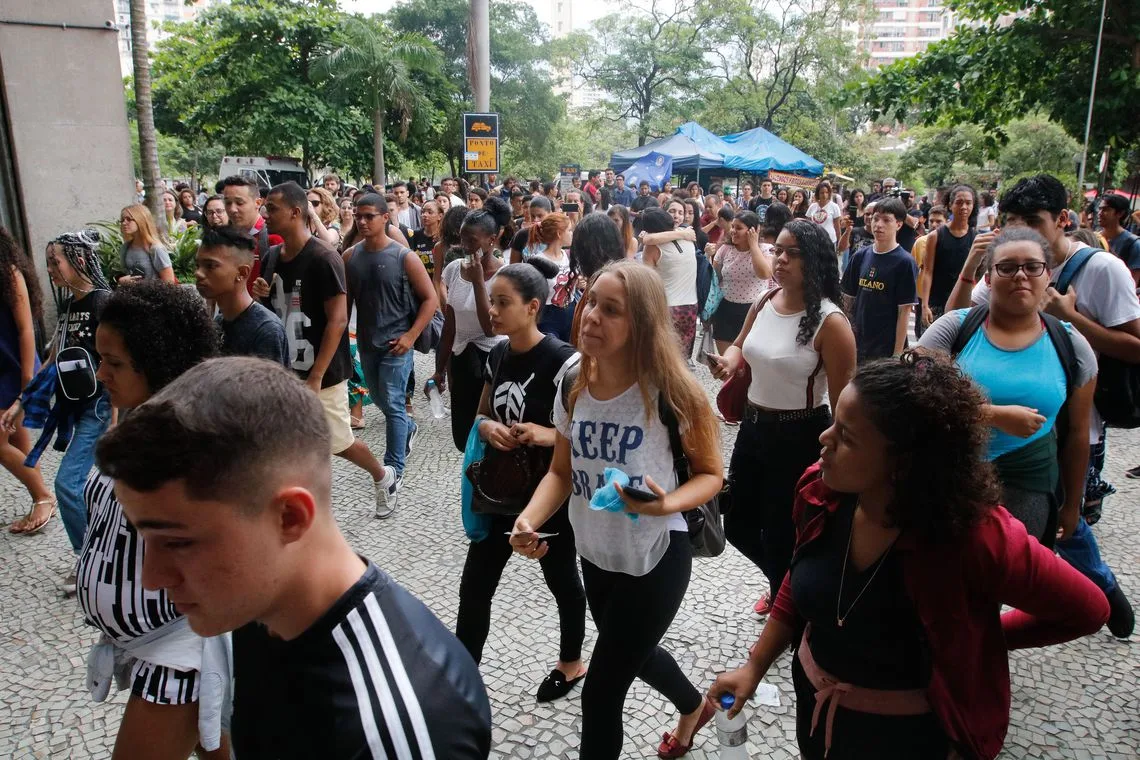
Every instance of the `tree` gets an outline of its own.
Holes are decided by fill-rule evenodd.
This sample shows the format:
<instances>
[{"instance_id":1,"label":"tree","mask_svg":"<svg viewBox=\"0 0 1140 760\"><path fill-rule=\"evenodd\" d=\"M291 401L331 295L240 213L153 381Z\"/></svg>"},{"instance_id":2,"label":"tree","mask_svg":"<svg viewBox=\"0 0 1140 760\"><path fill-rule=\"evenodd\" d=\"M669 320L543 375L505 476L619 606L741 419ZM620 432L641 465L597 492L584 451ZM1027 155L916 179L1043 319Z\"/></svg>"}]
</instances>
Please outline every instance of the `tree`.
<instances>
[{"instance_id":1,"label":"tree","mask_svg":"<svg viewBox=\"0 0 1140 760\"><path fill-rule=\"evenodd\" d=\"M372 114L374 147L372 176L376 182L385 183L387 177L384 155L384 134L386 115L393 114L399 129L400 141L406 140L413 119L417 112L429 109L430 105L419 82L412 78L411 70L436 71L439 65L438 52L426 39L409 35L396 36L378 18L366 19L360 16L351 16L346 20L343 31L344 43L317 62L316 70L318 74L335 82L342 90L360 92Z\"/></svg>"},{"instance_id":2,"label":"tree","mask_svg":"<svg viewBox=\"0 0 1140 760\"><path fill-rule=\"evenodd\" d=\"M1039 111L1060 124L1071 135L1083 137L1102 0L949 0L948 7L966 21L951 37L934 44L924 52L881 69L876 76L850 89L851 99L869 104L876 115L885 114L900 121L912 117L923 123L978 123L986 130L988 151L995 154L1004 137L1003 125L1030 112ZM1090 146L1140 144L1140 121L1134 117L1135 105L1140 98L1140 4L1126 0L1108 0L1104 37Z\"/></svg>"},{"instance_id":3,"label":"tree","mask_svg":"<svg viewBox=\"0 0 1140 760\"><path fill-rule=\"evenodd\" d=\"M1009 141L1002 148L996 161L1003 176L1007 177L1019 174L1030 173L1074 174L1079 161L1081 145L1057 124L1041 116L1033 116L1014 121L1007 125L1005 129Z\"/></svg>"},{"instance_id":4,"label":"tree","mask_svg":"<svg viewBox=\"0 0 1140 760\"><path fill-rule=\"evenodd\" d=\"M340 14L333 0L236 0L208 8L192 22L165 25L171 36L159 43L155 61L155 104L157 125L164 133L190 139L200 137L221 144L233 153L255 155L300 153L302 163L309 170L326 165L344 167L356 160L362 150L369 151L371 116L359 99L349 101L333 97L328 82L315 75L315 62L342 44Z\"/></svg>"},{"instance_id":5,"label":"tree","mask_svg":"<svg viewBox=\"0 0 1140 760\"><path fill-rule=\"evenodd\" d=\"M157 139L152 102L152 94L145 0L130 0L132 58L134 73L136 122L139 142L141 166L145 193L145 201L155 219L161 219L161 197L158 188L161 177L158 160Z\"/></svg>"},{"instance_id":6,"label":"tree","mask_svg":"<svg viewBox=\"0 0 1140 760\"><path fill-rule=\"evenodd\" d=\"M649 138L670 132L674 114L682 110L687 101L692 104L696 90L696 71L701 65L704 49L703 38L714 22L714 15L699 11L697 0L649 0L649 6L644 8L631 4L624 5L620 11L596 20L589 34L570 35L562 46L562 59L569 62L573 71L607 94L613 120L629 120L635 123L639 146L644 145Z\"/></svg>"},{"instance_id":7,"label":"tree","mask_svg":"<svg viewBox=\"0 0 1140 760\"><path fill-rule=\"evenodd\" d=\"M548 33L530 5L502 0L492 0L490 8L491 76L491 109L500 114L501 155L539 156L545 153L552 126L563 117L564 108L552 89ZM446 158L456 174L462 159L461 114L473 107L473 97L467 73L467 31L469 4L466 0L408 0L395 6L385 19L396 32L421 34L441 50L442 64L438 73L418 72L433 107L434 130L424 136L418 147L423 148L425 157L433 152Z\"/></svg>"},{"instance_id":8,"label":"tree","mask_svg":"<svg viewBox=\"0 0 1140 760\"><path fill-rule=\"evenodd\" d=\"M986 160L984 133L981 127L972 123L950 127L918 127L910 134L914 142L901 157L898 170L904 179L919 180L929 187L941 187L957 179L964 169L975 169L982 166Z\"/></svg>"},{"instance_id":9,"label":"tree","mask_svg":"<svg viewBox=\"0 0 1140 760\"><path fill-rule=\"evenodd\" d=\"M710 0L701 11L711 17L711 34L706 40L707 53L717 85L705 93L709 122L724 124L725 131L741 131L760 126L771 131L786 111L795 110L798 98L809 94L825 100L857 67L858 57L845 26L855 21L863 0Z\"/></svg>"}]
</instances>

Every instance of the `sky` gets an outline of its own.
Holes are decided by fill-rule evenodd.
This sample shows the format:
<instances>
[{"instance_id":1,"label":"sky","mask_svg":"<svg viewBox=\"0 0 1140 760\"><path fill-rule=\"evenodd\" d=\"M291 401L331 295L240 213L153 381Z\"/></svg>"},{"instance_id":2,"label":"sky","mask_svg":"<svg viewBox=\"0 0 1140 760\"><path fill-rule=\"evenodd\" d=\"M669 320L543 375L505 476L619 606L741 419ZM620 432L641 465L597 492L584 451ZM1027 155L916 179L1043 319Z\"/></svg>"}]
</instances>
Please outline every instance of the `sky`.
<instances>
[{"instance_id":1,"label":"sky","mask_svg":"<svg viewBox=\"0 0 1140 760\"><path fill-rule=\"evenodd\" d=\"M572 21L575 29L584 29L594 20L613 10L614 3L601 0L561 0L572 5ZM367 14L385 12L395 5L398 0L340 0L340 7L347 11ZM557 0L520 0L534 7L540 20L549 25L551 21L552 7Z\"/></svg>"}]
</instances>

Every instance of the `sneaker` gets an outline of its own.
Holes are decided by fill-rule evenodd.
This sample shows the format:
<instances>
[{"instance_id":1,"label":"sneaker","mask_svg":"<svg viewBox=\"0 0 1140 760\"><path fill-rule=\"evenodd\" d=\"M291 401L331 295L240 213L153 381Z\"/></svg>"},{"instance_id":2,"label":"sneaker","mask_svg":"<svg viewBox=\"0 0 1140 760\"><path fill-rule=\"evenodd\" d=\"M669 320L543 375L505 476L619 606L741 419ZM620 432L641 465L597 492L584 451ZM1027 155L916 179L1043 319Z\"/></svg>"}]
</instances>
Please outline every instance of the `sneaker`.
<instances>
[{"instance_id":1,"label":"sneaker","mask_svg":"<svg viewBox=\"0 0 1140 760\"><path fill-rule=\"evenodd\" d=\"M400 482L392 468L387 467L383 478L375 483L375 517L385 519L391 516L396 511L397 494Z\"/></svg>"},{"instance_id":2,"label":"sneaker","mask_svg":"<svg viewBox=\"0 0 1140 760\"><path fill-rule=\"evenodd\" d=\"M405 458L409 457L413 449L414 441L418 434L418 425L413 421L409 419L409 428L406 439L406 449Z\"/></svg>"},{"instance_id":3,"label":"sneaker","mask_svg":"<svg viewBox=\"0 0 1140 760\"><path fill-rule=\"evenodd\" d=\"M69 597L77 594L77 581L75 572L71 572L60 585L59 588L64 595Z\"/></svg>"},{"instance_id":4,"label":"sneaker","mask_svg":"<svg viewBox=\"0 0 1140 760\"><path fill-rule=\"evenodd\" d=\"M1138 466L1125 471L1125 476L1130 479L1140 479L1140 466Z\"/></svg>"},{"instance_id":5,"label":"sneaker","mask_svg":"<svg viewBox=\"0 0 1140 760\"><path fill-rule=\"evenodd\" d=\"M1118 583L1113 591L1108 593L1107 597L1110 605L1110 615L1106 625L1114 636L1120 639L1127 639L1133 632L1135 623L1134 612L1127 598Z\"/></svg>"},{"instance_id":6,"label":"sneaker","mask_svg":"<svg viewBox=\"0 0 1140 760\"><path fill-rule=\"evenodd\" d=\"M766 593L756 602L753 608L754 613L760 616L768 615L772 608L773 604L773 600L771 594Z\"/></svg>"}]
</instances>

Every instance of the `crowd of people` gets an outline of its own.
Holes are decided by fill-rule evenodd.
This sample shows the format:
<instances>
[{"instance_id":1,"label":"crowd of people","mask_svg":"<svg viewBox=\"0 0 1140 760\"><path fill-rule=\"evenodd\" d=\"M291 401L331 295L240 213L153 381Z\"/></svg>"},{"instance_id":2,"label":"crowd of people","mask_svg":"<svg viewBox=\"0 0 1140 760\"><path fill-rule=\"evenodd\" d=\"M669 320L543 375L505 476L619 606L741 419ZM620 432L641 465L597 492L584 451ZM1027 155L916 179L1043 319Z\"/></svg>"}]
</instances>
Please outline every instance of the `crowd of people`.
<instances>
[{"instance_id":1,"label":"crowd of people","mask_svg":"<svg viewBox=\"0 0 1140 760\"><path fill-rule=\"evenodd\" d=\"M920 198L888 179L866 192L821 181L806 187L637 186L610 169L562 183L445 179L353 188L331 174L311 188L227 176L210 196L182 188L166 194L159 221L140 203L121 210L121 271L105 277L94 232L63 233L47 245L48 276L63 295L53 337L37 334L45 312L32 260L0 229L0 284L10 308L0 310L0 463L26 487L32 508L8 530L32 537L59 512L74 555L64 586L96 633L85 681L98 702L115 686L130 691L117 734L115 757L149 757L486 757L491 747L492 710L477 667L492 631L491 604L512 553L539 560L559 620L559 657L534 690L540 703L564 699L581 683L580 757L601 760L622 755L625 695L639 676L678 711L656 751L661 758L684 757L727 693L737 713L775 662L791 649L799 748L804 758L995 758L1009 725L1009 649L1057 644L1107 629L1121 639L1133 634L1133 610L1091 531L1114 488L1104 480L1105 430L1129 411L1105 403L1104 388L1140 362L1140 241L1127 200L1109 195L1083 227L1060 180L1035 175L992 194L961 183ZM460 522L469 542L454 633L339 533L330 455L339 455L372 476L375 517L393 518L418 430L412 399L446 393L461 488ZM725 539L758 569L768 590L750 609L766 621L743 666L696 685L661 644L685 598L696 548L693 514L719 497ZM182 225L201 229L194 287L177 286L165 240ZM357 436L370 401L386 426L381 459ZM64 453L50 490L37 460L50 442ZM715 408L696 374L702 362L725 383ZM414 353L435 354L433 375L416 380ZM721 444L723 426L737 428L726 472ZM599 633L590 652L583 651L587 609Z\"/></svg>"}]
</instances>

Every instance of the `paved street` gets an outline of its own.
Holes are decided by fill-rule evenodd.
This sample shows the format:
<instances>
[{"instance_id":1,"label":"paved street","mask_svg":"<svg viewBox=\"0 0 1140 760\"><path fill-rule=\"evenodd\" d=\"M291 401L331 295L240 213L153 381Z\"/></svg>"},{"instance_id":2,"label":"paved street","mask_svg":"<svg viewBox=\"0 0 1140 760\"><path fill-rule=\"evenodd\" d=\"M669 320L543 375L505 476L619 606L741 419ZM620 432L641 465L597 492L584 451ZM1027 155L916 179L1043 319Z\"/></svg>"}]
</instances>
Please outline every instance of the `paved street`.
<instances>
[{"instance_id":1,"label":"paved street","mask_svg":"<svg viewBox=\"0 0 1140 760\"><path fill-rule=\"evenodd\" d=\"M57 518L42 535L26 538L0 535L0 758L109 758L124 699L96 706L83 689L83 662L96 631L84 625L77 603L62 598L55 586L68 569L67 540ZM1140 756L1140 638L1124 644L1103 632L1067 645L1012 654L1013 712L1004 758L1041 758L1134 760ZM454 626L458 602L458 584L466 547L459 516L460 456L453 449L447 420L433 421L423 399L416 400L421 433L411 457L397 515L386 522L372 518L372 490L366 474L339 459L335 463L334 509L350 542L426 602L447 625ZM536 706L532 695L558 654L556 610L536 563L513 558L506 572L496 602L482 671L492 700L496 758L576 757L581 689L553 705ZM696 561L686 600L664 643L688 674L704 687L724 666L738 664L761 627L749 608L764 589L761 574L731 548L721 559ZM1095 529L1105 555L1133 600L1140 599L1140 515L1136 508L1140 482L1126 479L1122 472L1140 461L1140 431L1112 431L1106 473L1120 492L1106 502L1105 516ZM749 735L752 758L797 758L789 660L785 656L767 678L781 689L782 707L750 709ZM653 757L662 732L675 724L673 708L637 681L626 704L626 758ZM0 471L0 516L7 523L25 511L26 495L10 475ZM370 407L362 436L378 456L383 450L383 419ZM717 757L713 730L704 730L690 756L698 759ZM45 476L53 478L58 456L51 450L44 458ZM424 356L416 356L420 383L430 373ZM726 459L737 428L725 428ZM587 656L595 635L588 621Z\"/></svg>"}]
</instances>

